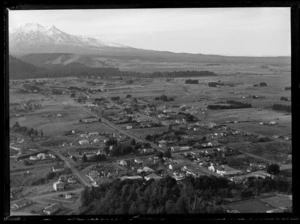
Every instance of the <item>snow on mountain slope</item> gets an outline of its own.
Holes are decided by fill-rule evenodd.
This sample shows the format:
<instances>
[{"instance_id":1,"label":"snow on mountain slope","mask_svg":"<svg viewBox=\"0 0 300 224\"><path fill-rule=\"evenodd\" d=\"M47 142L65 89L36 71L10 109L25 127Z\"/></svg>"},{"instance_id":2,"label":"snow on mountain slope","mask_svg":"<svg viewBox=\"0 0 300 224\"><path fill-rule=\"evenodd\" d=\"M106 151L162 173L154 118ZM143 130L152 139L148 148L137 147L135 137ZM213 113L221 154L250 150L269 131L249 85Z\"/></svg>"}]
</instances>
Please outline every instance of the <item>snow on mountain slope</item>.
<instances>
[{"instance_id":1,"label":"snow on mountain slope","mask_svg":"<svg viewBox=\"0 0 300 224\"><path fill-rule=\"evenodd\" d=\"M94 47L99 48L107 48L111 47L122 48L131 48L121 44L109 42L104 41L93 38L81 36L72 35L64 32L60 30L54 26L43 26L39 24L34 24L30 23L22 26L11 31L9 37L9 43L11 52L17 51L20 49L28 48L32 47L33 49L36 47L56 47L58 46L62 48L62 52L64 50L63 46L69 46L85 48L89 49Z\"/></svg>"}]
</instances>

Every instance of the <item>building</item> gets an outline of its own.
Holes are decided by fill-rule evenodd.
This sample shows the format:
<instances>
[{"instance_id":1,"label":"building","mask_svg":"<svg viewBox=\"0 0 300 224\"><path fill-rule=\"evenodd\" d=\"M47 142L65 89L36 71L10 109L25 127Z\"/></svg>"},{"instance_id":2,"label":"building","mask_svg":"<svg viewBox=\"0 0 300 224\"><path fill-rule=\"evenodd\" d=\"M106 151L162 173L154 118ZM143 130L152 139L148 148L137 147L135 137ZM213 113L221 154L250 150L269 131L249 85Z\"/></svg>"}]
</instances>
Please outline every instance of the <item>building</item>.
<instances>
[{"instance_id":1,"label":"building","mask_svg":"<svg viewBox=\"0 0 300 224\"><path fill-rule=\"evenodd\" d=\"M34 161L39 159L35 156L30 156L29 159Z\"/></svg>"},{"instance_id":2,"label":"building","mask_svg":"<svg viewBox=\"0 0 300 224\"><path fill-rule=\"evenodd\" d=\"M82 140L78 142L80 143L78 144L82 145L89 144L89 141L87 140Z\"/></svg>"},{"instance_id":3,"label":"building","mask_svg":"<svg viewBox=\"0 0 300 224\"><path fill-rule=\"evenodd\" d=\"M124 160L120 160L119 162L118 160L118 164L122 166L126 166L127 164L128 163Z\"/></svg>"},{"instance_id":4,"label":"building","mask_svg":"<svg viewBox=\"0 0 300 224\"><path fill-rule=\"evenodd\" d=\"M27 199L23 199L19 201L12 204L11 207L12 210L20 209L28 206L32 204L32 201Z\"/></svg>"},{"instance_id":5,"label":"building","mask_svg":"<svg viewBox=\"0 0 300 224\"><path fill-rule=\"evenodd\" d=\"M180 147L180 151L190 150L190 147L188 146L182 146L184 147Z\"/></svg>"},{"instance_id":6,"label":"building","mask_svg":"<svg viewBox=\"0 0 300 224\"><path fill-rule=\"evenodd\" d=\"M214 171L222 176L233 176L242 174L242 171L238 170L235 169L226 165L224 165L216 167L216 171Z\"/></svg>"},{"instance_id":7,"label":"building","mask_svg":"<svg viewBox=\"0 0 300 224\"><path fill-rule=\"evenodd\" d=\"M216 170L214 166L213 165L212 163L208 168L209 171L215 172Z\"/></svg>"},{"instance_id":8,"label":"building","mask_svg":"<svg viewBox=\"0 0 300 224\"><path fill-rule=\"evenodd\" d=\"M55 172L59 172L64 170L65 169L64 166L60 165L56 165L52 167L52 171Z\"/></svg>"},{"instance_id":9,"label":"building","mask_svg":"<svg viewBox=\"0 0 300 224\"><path fill-rule=\"evenodd\" d=\"M257 171L247 174L242 177L246 178L253 177L258 178L262 178L264 179L268 177L271 178L274 176L272 175L267 173L267 172L260 170L258 171Z\"/></svg>"},{"instance_id":10,"label":"building","mask_svg":"<svg viewBox=\"0 0 300 224\"><path fill-rule=\"evenodd\" d=\"M157 180L159 180L163 178L153 173L150 174L144 177L146 181L147 181L152 179Z\"/></svg>"},{"instance_id":11,"label":"building","mask_svg":"<svg viewBox=\"0 0 300 224\"><path fill-rule=\"evenodd\" d=\"M55 203L48 206L49 207L44 208L43 212L47 215L51 215L54 214L60 210L60 205L57 203Z\"/></svg>"},{"instance_id":12,"label":"building","mask_svg":"<svg viewBox=\"0 0 300 224\"><path fill-rule=\"evenodd\" d=\"M39 155L38 153L36 157L41 160L42 159L46 159L46 155L43 153L39 153Z\"/></svg>"},{"instance_id":13,"label":"building","mask_svg":"<svg viewBox=\"0 0 300 224\"><path fill-rule=\"evenodd\" d=\"M144 162L142 160L138 159L134 159L134 162L138 164L142 164Z\"/></svg>"},{"instance_id":14,"label":"building","mask_svg":"<svg viewBox=\"0 0 300 224\"><path fill-rule=\"evenodd\" d=\"M139 180L144 178L140 176L123 176L119 178L122 180L120 181L128 179L133 180Z\"/></svg>"},{"instance_id":15,"label":"building","mask_svg":"<svg viewBox=\"0 0 300 224\"><path fill-rule=\"evenodd\" d=\"M53 185L53 189L56 191L64 190L65 186L65 184L61 181L56 181L58 182L54 182Z\"/></svg>"}]
</instances>

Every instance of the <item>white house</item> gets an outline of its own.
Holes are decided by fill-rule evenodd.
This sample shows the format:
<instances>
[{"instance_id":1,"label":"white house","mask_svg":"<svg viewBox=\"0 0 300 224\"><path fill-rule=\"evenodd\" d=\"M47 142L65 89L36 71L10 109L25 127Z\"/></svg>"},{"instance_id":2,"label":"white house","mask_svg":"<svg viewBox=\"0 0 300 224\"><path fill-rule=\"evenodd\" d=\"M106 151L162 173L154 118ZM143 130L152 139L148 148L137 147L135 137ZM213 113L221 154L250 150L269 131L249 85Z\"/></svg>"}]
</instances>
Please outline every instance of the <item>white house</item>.
<instances>
[{"instance_id":1,"label":"white house","mask_svg":"<svg viewBox=\"0 0 300 224\"><path fill-rule=\"evenodd\" d=\"M52 204L45 208L43 211L45 214L50 215L58 211L59 211L60 207L61 206L57 203L53 204Z\"/></svg>"},{"instance_id":2,"label":"white house","mask_svg":"<svg viewBox=\"0 0 300 224\"><path fill-rule=\"evenodd\" d=\"M90 131L89 136L95 136L100 134L97 132L91 132Z\"/></svg>"},{"instance_id":3,"label":"white house","mask_svg":"<svg viewBox=\"0 0 300 224\"><path fill-rule=\"evenodd\" d=\"M188 146L182 146L181 148L180 146L180 151L182 151L189 150L191 148Z\"/></svg>"},{"instance_id":4,"label":"white house","mask_svg":"<svg viewBox=\"0 0 300 224\"><path fill-rule=\"evenodd\" d=\"M36 157L39 159L46 159L46 155L43 153L39 153L39 155L38 153Z\"/></svg>"},{"instance_id":5,"label":"white house","mask_svg":"<svg viewBox=\"0 0 300 224\"><path fill-rule=\"evenodd\" d=\"M35 156L30 156L29 159L32 160L37 160L39 159Z\"/></svg>"},{"instance_id":6,"label":"white house","mask_svg":"<svg viewBox=\"0 0 300 224\"><path fill-rule=\"evenodd\" d=\"M87 140L82 140L78 142L80 143L78 144L82 145L89 144L89 141Z\"/></svg>"},{"instance_id":7,"label":"white house","mask_svg":"<svg viewBox=\"0 0 300 224\"><path fill-rule=\"evenodd\" d=\"M126 166L127 164L128 163L124 160L120 160L119 162L118 160L118 164L122 166Z\"/></svg>"},{"instance_id":8,"label":"white house","mask_svg":"<svg viewBox=\"0 0 300 224\"><path fill-rule=\"evenodd\" d=\"M142 160L138 159L134 159L134 162L138 164L142 164L144 162Z\"/></svg>"},{"instance_id":9,"label":"white house","mask_svg":"<svg viewBox=\"0 0 300 224\"><path fill-rule=\"evenodd\" d=\"M55 191L64 190L65 185L64 184L63 182L59 181L53 183L53 188Z\"/></svg>"},{"instance_id":10,"label":"white house","mask_svg":"<svg viewBox=\"0 0 300 224\"><path fill-rule=\"evenodd\" d=\"M64 170L64 166L58 165L56 165L52 167L52 171L55 172L59 172Z\"/></svg>"},{"instance_id":11,"label":"white house","mask_svg":"<svg viewBox=\"0 0 300 224\"><path fill-rule=\"evenodd\" d=\"M215 172L215 168L212 163L208 168L209 171Z\"/></svg>"}]
</instances>

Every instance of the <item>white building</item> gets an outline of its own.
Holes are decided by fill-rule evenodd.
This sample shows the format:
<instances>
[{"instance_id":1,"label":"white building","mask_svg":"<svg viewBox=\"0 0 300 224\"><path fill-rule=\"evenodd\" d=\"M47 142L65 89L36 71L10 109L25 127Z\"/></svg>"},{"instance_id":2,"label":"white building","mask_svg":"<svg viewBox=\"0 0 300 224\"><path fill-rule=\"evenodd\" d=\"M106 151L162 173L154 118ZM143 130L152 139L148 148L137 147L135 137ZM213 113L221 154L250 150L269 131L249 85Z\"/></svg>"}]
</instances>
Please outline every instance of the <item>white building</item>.
<instances>
[{"instance_id":1,"label":"white building","mask_svg":"<svg viewBox=\"0 0 300 224\"><path fill-rule=\"evenodd\" d=\"M59 181L55 182L53 184L53 189L56 191L64 190L65 185L64 184L63 182Z\"/></svg>"},{"instance_id":2,"label":"white building","mask_svg":"<svg viewBox=\"0 0 300 224\"><path fill-rule=\"evenodd\" d=\"M89 144L89 141L87 140L82 140L78 142L80 143L78 144L82 145Z\"/></svg>"}]
</instances>

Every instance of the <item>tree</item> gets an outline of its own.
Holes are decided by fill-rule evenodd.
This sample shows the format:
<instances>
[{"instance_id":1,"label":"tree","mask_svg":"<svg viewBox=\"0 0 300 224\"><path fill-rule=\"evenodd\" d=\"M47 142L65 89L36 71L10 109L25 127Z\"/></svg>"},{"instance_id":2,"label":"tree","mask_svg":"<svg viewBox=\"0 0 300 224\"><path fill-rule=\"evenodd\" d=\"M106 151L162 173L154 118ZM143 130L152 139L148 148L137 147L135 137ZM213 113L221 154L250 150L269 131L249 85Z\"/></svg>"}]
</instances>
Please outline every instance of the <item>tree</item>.
<instances>
[{"instance_id":1,"label":"tree","mask_svg":"<svg viewBox=\"0 0 300 224\"><path fill-rule=\"evenodd\" d=\"M134 139L132 139L130 144L132 145L136 145L136 140Z\"/></svg>"},{"instance_id":2,"label":"tree","mask_svg":"<svg viewBox=\"0 0 300 224\"><path fill-rule=\"evenodd\" d=\"M20 127L20 125L18 121L17 120L13 126L13 129L19 129Z\"/></svg>"},{"instance_id":3,"label":"tree","mask_svg":"<svg viewBox=\"0 0 300 224\"><path fill-rule=\"evenodd\" d=\"M167 150L164 154L165 157L170 158L171 158L171 152L170 148L168 149Z\"/></svg>"},{"instance_id":4,"label":"tree","mask_svg":"<svg viewBox=\"0 0 300 224\"><path fill-rule=\"evenodd\" d=\"M269 173L275 175L279 173L280 172L280 168L278 164L270 164L269 166L268 164L267 171Z\"/></svg>"},{"instance_id":5,"label":"tree","mask_svg":"<svg viewBox=\"0 0 300 224\"><path fill-rule=\"evenodd\" d=\"M43 133L42 128L40 132L41 137L43 137Z\"/></svg>"},{"instance_id":6,"label":"tree","mask_svg":"<svg viewBox=\"0 0 300 224\"><path fill-rule=\"evenodd\" d=\"M82 162L84 163L88 161L86 154L85 153L82 157Z\"/></svg>"},{"instance_id":7,"label":"tree","mask_svg":"<svg viewBox=\"0 0 300 224\"><path fill-rule=\"evenodd\" d=\"M134 202L133 202L130 207L128 213L131 214L138 214L138 207L136 203Z\"/></svg>"}]
</instances>

